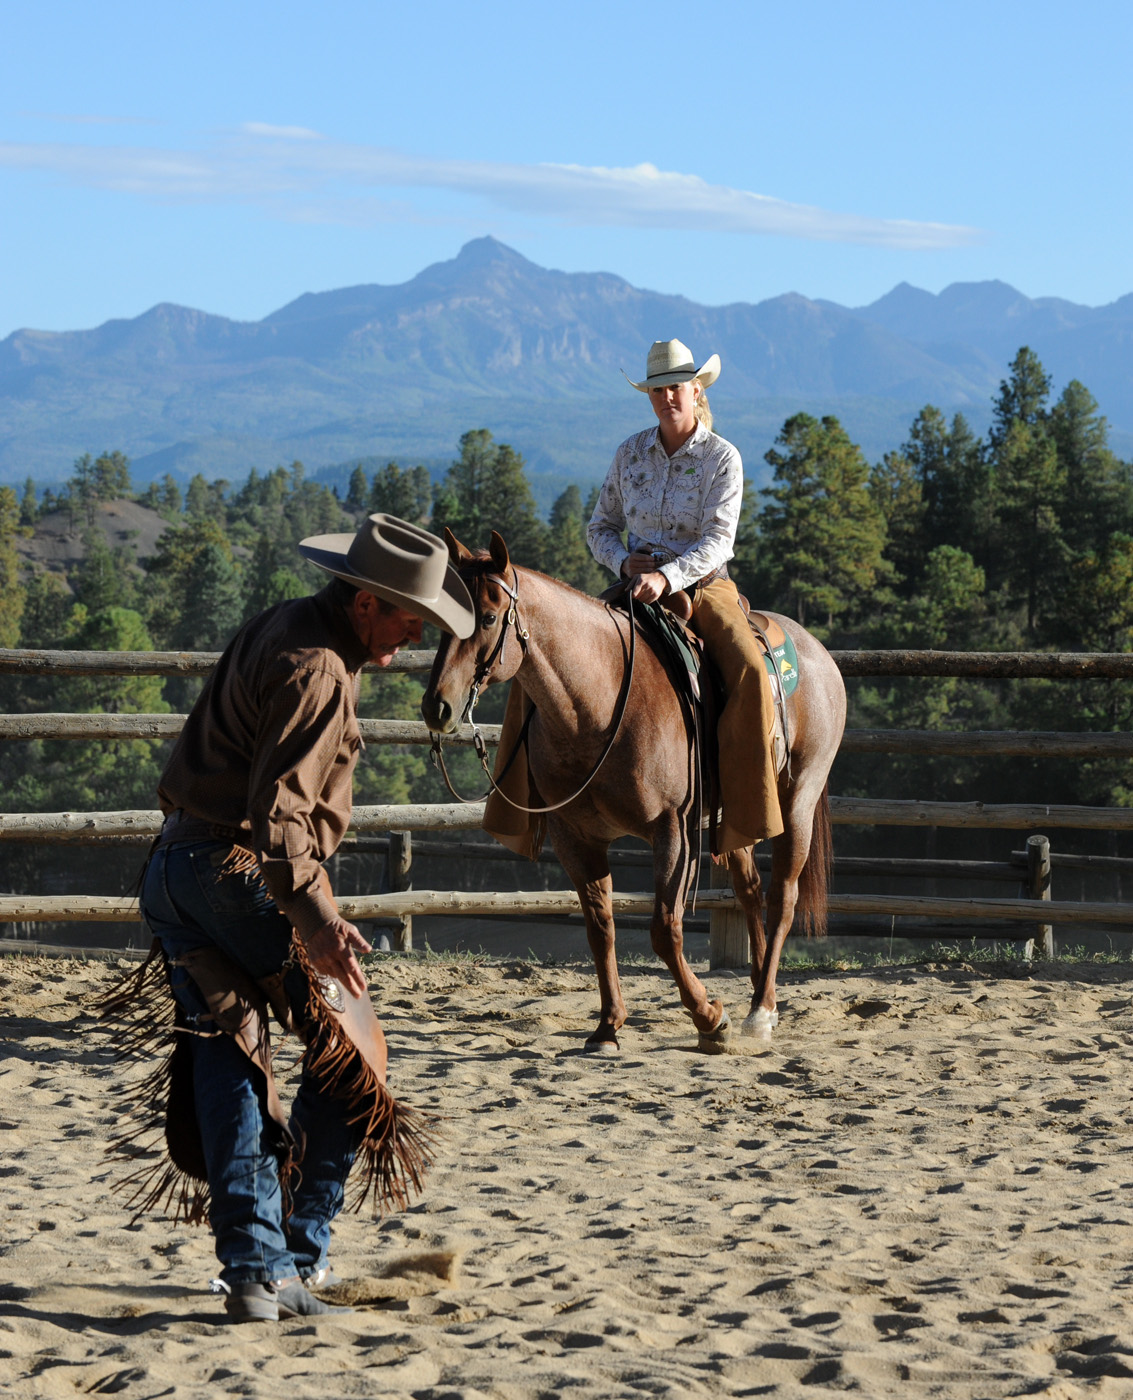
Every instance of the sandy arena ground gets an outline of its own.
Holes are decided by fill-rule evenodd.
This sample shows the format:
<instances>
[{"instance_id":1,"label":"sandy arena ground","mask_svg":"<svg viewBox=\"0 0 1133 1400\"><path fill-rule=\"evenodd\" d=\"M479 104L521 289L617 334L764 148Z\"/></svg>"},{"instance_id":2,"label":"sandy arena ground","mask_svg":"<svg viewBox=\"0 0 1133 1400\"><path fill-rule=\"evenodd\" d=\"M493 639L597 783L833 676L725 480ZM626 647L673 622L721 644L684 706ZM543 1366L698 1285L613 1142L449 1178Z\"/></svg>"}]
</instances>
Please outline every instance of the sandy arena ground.
<instances>
[{"instance_id":1,"label":"sandy arena ground","mask_svg":"<svg viewBox=\"0 0 1133 1400\"><path fill-rule=\"evenodd\" d=\"M630 1019L619 1060L581 1054L597 1003L593 977L586 969L385 958L371 968L372 992L391 1041L395 1092L446 1115L445 1137L423 1201L384 1224L349 1215L338 1222L333 1260L362 1306L334 1321L228 1326L206 1283L216 1269L207 1232L154 1220L130 1227L102 1155L122 1074L86 1002L118 972L101 964L22 959L0 962L0 1177L0 1386L7 1397L282 1397L286 1400L398 1395L433 1400L861 1394L866 1397L1130 1396L1133 1392L1133 1140L1129 1087L1133 1021L1133 967L921 967L869 972L787 972L776 1041L771 1051L704 1057L661 969L634 967L624 977ZM747 1001L739 974L701 973L735 1014Z\"/></svg>"}]
</instances>

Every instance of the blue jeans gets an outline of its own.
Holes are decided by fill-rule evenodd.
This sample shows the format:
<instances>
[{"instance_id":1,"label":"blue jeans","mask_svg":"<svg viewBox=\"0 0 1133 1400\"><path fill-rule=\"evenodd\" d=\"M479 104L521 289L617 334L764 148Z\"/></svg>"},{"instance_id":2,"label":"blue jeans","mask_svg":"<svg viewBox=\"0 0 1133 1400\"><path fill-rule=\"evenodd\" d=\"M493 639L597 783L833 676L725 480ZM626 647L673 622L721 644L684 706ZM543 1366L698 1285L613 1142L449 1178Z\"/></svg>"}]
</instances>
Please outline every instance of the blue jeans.
<instances>
[{"instance_id":1,"label":"blue jeans","mask_svg":"<svg viewBox=\"0 0 1133 1400\"><path fill-rule=\"evenodd\" d=\"M293 1185L291 1214L285 1218L277 1157L271 1148L264 1076L229 1035L190 1036L195 1104L210 1190L210 1221L223 1280L231 1284L310 1276L326 1264L331 1222L342 1208L346 1181L361 1131L347 1121L347 1107L333 1096L305 1069L290 1115L293 1132L306 1138L306 1150ZM219 877L216 870L231 847L219 841L174 844L157 849L149 863L141 894L141 913L171 960L207 945L221 950L255 980L280 972L290 953L292 928L272 901L257 871ZM208 1010L203 997L185 969L173 967L173 992L190 1022ZM297 967L289 969L284 986L299 1024L304 1018L308 992L306 975Z\"/></svg>"}]
</instances>

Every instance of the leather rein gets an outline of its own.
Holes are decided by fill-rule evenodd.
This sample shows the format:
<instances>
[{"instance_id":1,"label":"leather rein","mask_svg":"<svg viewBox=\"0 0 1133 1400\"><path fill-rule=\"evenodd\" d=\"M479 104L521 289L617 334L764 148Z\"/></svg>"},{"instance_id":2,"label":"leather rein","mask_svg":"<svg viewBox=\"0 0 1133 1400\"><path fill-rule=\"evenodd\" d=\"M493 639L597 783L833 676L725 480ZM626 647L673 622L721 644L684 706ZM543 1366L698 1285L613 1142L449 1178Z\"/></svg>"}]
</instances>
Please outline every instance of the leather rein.
<instances>
[{"instance_id":1,"label":"leather rein","mask_svg":"<svg viewBox=\"0 0 1133 1400\"><path fill-rule=\"evenodd\" d=\"M514 630L521 651L526 656L530 634L518 618L519 573L512 565L515 587L496 574L485 575L485 581L498 584L511 600L497 639L489 655L478 663L460 724L471 724L474 747L490 787L477 798L462 797L452 784L443 756L441 735L434 732L431 743L431 757L441 774L450 794L461 804L471 805L484 801L493 791L513 809L528 814L543 814L555 811L574 801L590 784L600 771L620 732L632 686L636 648L636 628L634 620L632 593L628 594L628 611L630 626L630 644L629 657L623 677L615 721L596 763L579 788L568 797L556 803L538 807L525 806L508 797L490 770L486 743L472 716L479 694L489 675L503 656L509 631ZM526 740L528 728L537 709L532 702L526 715L515 744L500 773L500 780L505 776Z\"/></svg>"}]
</instances>

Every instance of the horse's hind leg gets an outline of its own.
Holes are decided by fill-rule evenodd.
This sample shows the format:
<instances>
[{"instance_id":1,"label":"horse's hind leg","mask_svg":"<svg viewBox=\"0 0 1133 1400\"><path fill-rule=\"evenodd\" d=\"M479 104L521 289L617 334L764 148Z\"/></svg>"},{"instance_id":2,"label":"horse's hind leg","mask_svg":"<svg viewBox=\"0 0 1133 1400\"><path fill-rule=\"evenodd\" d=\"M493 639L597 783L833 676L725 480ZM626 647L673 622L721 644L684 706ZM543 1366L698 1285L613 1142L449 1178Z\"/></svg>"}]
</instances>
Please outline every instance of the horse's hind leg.
<instances>
[{"instance_id":1,"label":"horse's hind leg","mask_svg":"<svg viewBox=\"0 0 1133 1400\"><path fill-rule=\"evenodd\" d=\"M586 1039L586 1048L597 1053L614 1054L619 1052L618 1032L624 1023L627 1014L621 991L616 958L614 921L612 911L612 880L606 847L583 845L572 833L552 831L552 843L561 864L577 890L585 922L587 937L596 968L601 1001L599 1021L595 1031Z\"/></svg>"},{"instance_id":2,"label":"horse's hind leg","mask_svg":"<svg viewBox=\"0 0 1133 1400\"><path fill-rule=\"evenodd\" d=\"M683 953L683 913L690 856L687 843L675 820L672 833L654 833L653 846L655 894L654 912L651 923L651 944L656 955L665 963L673 977L682 1002L702 1037L717 1037L721 1039L728 1034L728 1020L720 1000L709 1001L706 990L689 966Z\"/></svg>"},{"instance_id":3,"label":"horse's hind leg","mask_svg":"<svg viewBox=\"0 0 1133 1400\"><path fill-rule=\"evenodd\" d=\"M755 861L754 848L750 846L726 853L720 860L728 871L735 894L745 917L749 934L753 980L764 965L767 951L767 941L763 919L763 907L761 881Z\"/></svg>"},{"instance_id":4,"label":"horse's hind leg","mask_svg":"<svg viewBox=\"0 0 1133 1400\"><path fill-rule=\"evenodd\" d=\"M773 841L772 867L767 906L767 931L764 955L758 964L753 954L752 974L753 992L750 1010L741 1027L742 1034L768 1041L778 1021L776 1002L776 978L782 950L793 923L799 896L799 878L810 851L812 828L811 813L801 820L796 811L784 812L786 820L786 830Z\"/></svg>"}]
</instances>

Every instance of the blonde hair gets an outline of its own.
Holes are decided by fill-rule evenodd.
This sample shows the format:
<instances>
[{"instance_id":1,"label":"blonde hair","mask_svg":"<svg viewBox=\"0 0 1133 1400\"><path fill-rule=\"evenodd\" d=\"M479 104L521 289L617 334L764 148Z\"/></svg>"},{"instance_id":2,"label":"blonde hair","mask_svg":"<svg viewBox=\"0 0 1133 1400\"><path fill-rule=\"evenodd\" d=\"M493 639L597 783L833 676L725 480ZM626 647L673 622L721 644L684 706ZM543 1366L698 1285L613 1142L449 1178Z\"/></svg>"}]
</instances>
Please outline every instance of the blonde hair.
<instances>
[{"instance_id":1,"label":"blonde hair","mask_svg":"<svg viewBox=\"0 0 1133 1400\"><path fill-rule=\"evenodd\" d=\"M704 386L698 378L693 381L699 386L701 391L696 401L695 408L695 417L708 431L712 431L713 423L713 416Z\"/></svg>"}]
</instances>

